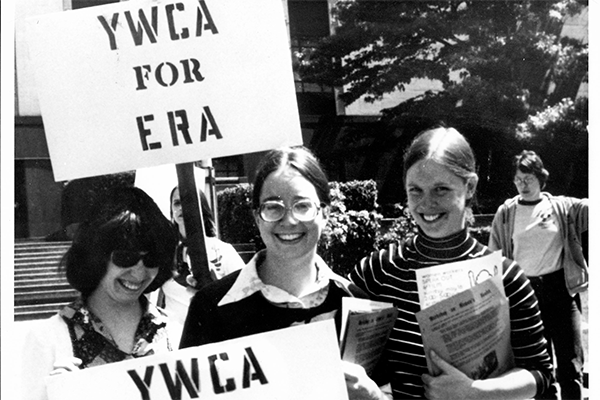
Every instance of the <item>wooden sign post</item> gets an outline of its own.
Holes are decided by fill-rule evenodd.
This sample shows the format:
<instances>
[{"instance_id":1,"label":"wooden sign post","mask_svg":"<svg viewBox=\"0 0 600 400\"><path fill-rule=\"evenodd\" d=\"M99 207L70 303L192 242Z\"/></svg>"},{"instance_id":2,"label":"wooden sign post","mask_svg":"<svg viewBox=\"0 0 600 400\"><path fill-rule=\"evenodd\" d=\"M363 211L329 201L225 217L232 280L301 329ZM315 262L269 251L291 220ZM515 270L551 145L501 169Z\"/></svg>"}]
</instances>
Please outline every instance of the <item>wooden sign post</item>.
<instances>
[{"instance_id":1,"label":"wooden sign post","mask_svg":"<svg viewBox=\"0 0 600 400\"><path fill-rule=\"evenodd\" d=\"M193 163L176 164L179 191L186 233L186 242L191 263L191 267L192 275L196 281L195 289L199 289L211 282L213 280L210 274L209 267L209 261L207 256L205 236L203 218L196 185L194 177L194 168Z\"/></svg>"}]
</instances>

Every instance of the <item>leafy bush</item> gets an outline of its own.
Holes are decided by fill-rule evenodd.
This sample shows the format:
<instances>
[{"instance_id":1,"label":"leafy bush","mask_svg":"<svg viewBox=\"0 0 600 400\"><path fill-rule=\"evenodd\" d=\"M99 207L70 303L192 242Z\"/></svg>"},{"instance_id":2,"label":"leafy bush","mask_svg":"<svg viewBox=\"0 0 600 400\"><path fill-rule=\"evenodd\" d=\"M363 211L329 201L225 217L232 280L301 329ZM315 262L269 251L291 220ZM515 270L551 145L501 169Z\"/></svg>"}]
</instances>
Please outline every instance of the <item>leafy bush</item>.
<instances>
[{"instance_id":1,"label":"leafy bush","mask_svg":"<svg viewBox=\"0 0 600 400\"><path fill-rule=\"evenodd\" d=\"M385 232L381 232L377 239L376 245L379 250L386 247L391 243L401 243L407 240L417 232L417 226L410 214L407 207L403 207L399 204L396 204L396 209L398 212L398 216L393 221L392 225Z\"/></svg>"},{"instance_id":2,"label":"leafy bush","mask_svg":"<svg viewBox=\"0 0 600 400\"><path fill-rule=\"evenodd\" d=\"M374 180L359 181L355 180L353 181L345 182L341 183L333 182L331 186L339 185L339 189L344 196L344 203L347 209L356 211L367 210L375 210L378 208L377 199L377 186Z\"/></svg>"},{"instance_id":3,"label":"leafy bush","mask_svg":"<svg viewBox=\"0 0 600 400\"><path fill-rule=\"evenodd\" d=\"M252 184L241 184L234 187L227 188L217 193L218 214L218 218L220 238L224 241L232 244L245 243L249 243L253 244L258 248L264 247L258 229L255 224L252 209Z\"/></svg>"}]
</instances>

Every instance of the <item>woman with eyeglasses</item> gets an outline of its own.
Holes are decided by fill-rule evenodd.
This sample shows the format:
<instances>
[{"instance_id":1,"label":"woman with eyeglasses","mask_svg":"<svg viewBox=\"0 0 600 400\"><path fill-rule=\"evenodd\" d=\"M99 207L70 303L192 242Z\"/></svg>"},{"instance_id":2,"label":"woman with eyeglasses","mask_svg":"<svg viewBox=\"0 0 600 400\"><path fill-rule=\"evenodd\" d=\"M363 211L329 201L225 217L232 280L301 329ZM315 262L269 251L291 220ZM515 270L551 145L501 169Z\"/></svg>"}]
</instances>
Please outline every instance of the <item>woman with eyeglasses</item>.
<instances>
[{"instance_id":1,"label":"woman with eyeglasses","mask_svg":"<svg viewBox=\"0 0 600 400\"><path fill-rule=\"evenodd\" d=\"M519 194L505 202L498 208L493 221L489 244L490 249L501 249L504 256L515 259L528 277L535 291L544 324L549 353L556 358L556 373L562 399L583 399L583 353L581 331L581 302L578 292L585 289L587 281L570 283L565 277L566 268L587 269L588 200L562 196L555 196L543 191L549 176L540 157L533 151L523 150L514 160L514 183Z\"/></svg>"},{"instance_id":2,"label":"woman with eyeglasses","mask_svg":"<svg viewBox=\"0 0 600 400\"><path fill-rule=\"evenodd\" d=\"M171 277L171 268L177 242L177 232L152 199L139 188L121 187L111 191L92 208L89 217L79 227L72 244L62 260L68 281L72 287L79 291L80 297L48 319L34 323L25 340L22 362L22 399L47 399L44 378L50 374L87 368L173 350L168 333L166 316L147 300L144 294L155 290Z\"/></svg>"},{"instance_id":3,"label":"woman with eyeglasses","mask_svg":"<svg viewBox=\"0 0 600 400\"><path fill-rule=\"evenodd\" d=\"M180 347L190 347L332 318L336 318L339 327L339 317L337 310L341 309L341 298L347 296L365 296L360 290L346 279L334 273L317 253L317 242L328 220L330 201L328 181L318 161L310 151L302 147L276 149L267 153L259 165L254 183L252 200L255 220L266 248L258 252L242 270L233 273L201 289L192 300L184 328Z\"/></svg>"}]
</instances>

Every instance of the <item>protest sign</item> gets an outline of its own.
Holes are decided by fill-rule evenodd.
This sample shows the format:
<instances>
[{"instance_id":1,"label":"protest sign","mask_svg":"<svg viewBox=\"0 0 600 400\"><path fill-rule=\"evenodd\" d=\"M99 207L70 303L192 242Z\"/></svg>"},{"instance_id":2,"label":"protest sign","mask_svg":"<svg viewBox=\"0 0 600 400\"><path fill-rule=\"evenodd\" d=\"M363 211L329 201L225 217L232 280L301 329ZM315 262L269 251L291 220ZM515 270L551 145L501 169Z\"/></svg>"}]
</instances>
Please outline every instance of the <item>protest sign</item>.
<instances>
[{"instance_id":1,"label":"protest sign","mask_svg":"<svg viewBox=\"0 0 600 400\"><path fill-rule=\"evenodd\" d=\"M339 353L334 321L328 320L202 346L179 350L174 352L115 363L58 375L47 378L49 399L54 400L120 400L131 400L220 399L347 399L347 391Z\"/></svg>"},{"instance_id":2,"label":"protest sign","mask_svg":"<svg viewBox=\"0 0 600 400\"><path fill-rule=\"evenodd\" d=\"M515 366L510 339L510 319L508 302L503 289L501 275L496 275L468 289L420 311L416 315L422 335L429 373L436 377L441 371L431 362L430 351L434 350L440 357L473 379L484 379L498 376Z\"/></svg>"},{"instance_id":3,"label":"protest sign","mask_svg":"<svg viewBox=\"0 0 600 400\"><path fill-rule=\"evenodd\" d=\"M177 164L218 157L261 151L280 146L302 144L286 25L281 1L263 0L134 0L32 17L28 21L27 39L54 176L56 181L113 173L166 164Z\"/></svg>"}]
</instances>

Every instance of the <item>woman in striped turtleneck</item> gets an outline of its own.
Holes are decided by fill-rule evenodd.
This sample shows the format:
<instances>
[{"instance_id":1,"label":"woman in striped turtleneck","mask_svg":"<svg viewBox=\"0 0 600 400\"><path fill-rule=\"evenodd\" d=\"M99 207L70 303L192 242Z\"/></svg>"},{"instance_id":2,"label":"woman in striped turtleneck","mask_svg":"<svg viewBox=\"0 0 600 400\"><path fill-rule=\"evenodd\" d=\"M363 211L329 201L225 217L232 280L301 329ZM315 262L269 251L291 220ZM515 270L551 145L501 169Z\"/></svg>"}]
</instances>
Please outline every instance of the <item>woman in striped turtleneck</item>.
<instances>
[{"instance_id":1,"label":"woman in striped turtleneck","mask_svg":"<svg viewBox=\"0 0 600 400\"><path fill-rule=\"evenodd\" d=\"M364 290L374 299L393 302L400 311L375 379L379 384L390 382L394 398L467 399L504 398L523 399L541 395L549 385L551 377L551 366L536 299L528 280L516 262L503 258L503 282L510 307L511 339L516 367L499 377L474 381L434 354L432 358L443 372L435 377L428 374L422 339L415 315L420 309L415 270L422 268L480 257L489 254L490 250L469 235L467 223L478 180L473 152L465 138L453 128L437 127L423 132L416 137L404 156L404 182L410 212L418 226L418 233L404 243L390 245L387 249L374 252L362 260L360 264L350 275L351 280ZM356 384L371 388L373 384L362 375ZM381 398L382 394L371 391L372 398Z\"/></svg>"}]
</instances>

